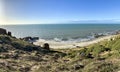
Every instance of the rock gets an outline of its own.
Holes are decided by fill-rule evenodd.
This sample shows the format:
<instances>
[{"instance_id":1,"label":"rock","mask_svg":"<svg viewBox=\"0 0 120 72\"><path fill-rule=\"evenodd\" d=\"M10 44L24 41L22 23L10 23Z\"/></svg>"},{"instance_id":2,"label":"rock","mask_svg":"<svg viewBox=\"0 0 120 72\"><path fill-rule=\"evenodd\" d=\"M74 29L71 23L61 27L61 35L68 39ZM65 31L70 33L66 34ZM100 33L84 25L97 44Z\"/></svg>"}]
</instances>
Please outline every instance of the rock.
<instances>
[{"instance_id":1,"label":"rock","mask_svg":"<svg viewBox=\"0 0 120 72\"><path fill-rule=\"evenodd\" d=\"M79 70L80 69L85 67L82 65L75 65L74 68L75 70Z\"/></svg>"},{"instance_id":2,"label":"rock","mask_svg":"<svg viewBox=\"0 0 120 72\"><path fill-rule=\"evenodd\" d=\"M35 51L39 51L40 49L40 47L34 46L25 46L23 50L26 51L30 51L28 52Z\"/></svg>"},{"instance_id":3,"label":"rock","mask_svg":"<svg viewBox=\"0 0 120 72\"><path fill-rule=\"evenodd\" d=\"M82 48L80 46L76 46L76 48Z\"/></svg>"},{"instance_id":4,"label":"rock","mask_svg":"<svg viewBox=\"0 0 120 72\"><path fill-rule=\"evenodd\" d=\"M12 34L9 30L7 34L7 30L2 28L0 28L0 34L12 36Z\"/></svg>"},{"instance_id":5,"label":"rock","mask_svg":"<svg viewBox=\"0 0 120 72\"><path fill-rule=\"evenodd\" d=\"M32 37L32 40L36 40L35 41L39 39L39 37Z\"/></svg>"},{"instance_id":6,"label":"rock","mask_svg":"<svg viewBox=\"0 0 120 72\"><path fill-rule=\"evenodd\" d=\"M11 36L12 36L11 32L8 31L8 35Z\"/></svg>"},{"instance_id":7,"label":"rock","mask_svg":"<svg viewBox=\"0 0 120 72\"><path fill-rule=\"evenodd\" d=\"M106 35L102 34L94 34L94 37L97 38L104 36Z\"/></svg>"},{"instance_id":8,"label":"rock","mask_svg":"<svg viewBox=\"0 0 120 72\"><path fill-rule=\"evenodd\" d=\"M46 42L43 46L44 49L50 50L48 42L47 44Z\"/></svg>"},{"instance_id":9,"label":"rock","mask_svg":"<svg viewBox=\"0 0 120 72\"><path fill-rule=\"evenodd\" d=\"M93 55L89 53L87 56L87 58L89 58L93 59L95 57L91 56Z\"/></svg>"},{"instance_id":10,"label":"rock","mask_svg":"<svg viewBox=\"0 0 120 72\"><path fill-rule=\"evenodd\" d=\"M19 38L21 39L29 42L30 43L32 43L36 41L37 40L39 40L39 37L32 37L28 36L30 37Z\"/></svg>"},{"instance_id":11,"label":"rock","mask_svg":"<svg viewBox=\"0 0 120 72\"><path fill-rule=\"evenodd\" d=\"M28 41L32 39L32 37L26 37L22 38L23 40Z\"/></svg>"},{"instance_id":12,"label":"rock","mask_svg":"<svg viewBox=\"0 0 120 72\"><path fill-rule=\"evenodd\" d=\"M105 48L105 51L111 51L111 49L109 48Z\"/></svg>"},{"instance_id":13,"label":"rock","mask_svg":"<svg viewBox=\"0 0 120 72\"><path fill-rule=\"evenodd\" d=\"M7 31L5 29L1 28L0 29L0 34L7 34Z\"/></svg>"}]
</instances>

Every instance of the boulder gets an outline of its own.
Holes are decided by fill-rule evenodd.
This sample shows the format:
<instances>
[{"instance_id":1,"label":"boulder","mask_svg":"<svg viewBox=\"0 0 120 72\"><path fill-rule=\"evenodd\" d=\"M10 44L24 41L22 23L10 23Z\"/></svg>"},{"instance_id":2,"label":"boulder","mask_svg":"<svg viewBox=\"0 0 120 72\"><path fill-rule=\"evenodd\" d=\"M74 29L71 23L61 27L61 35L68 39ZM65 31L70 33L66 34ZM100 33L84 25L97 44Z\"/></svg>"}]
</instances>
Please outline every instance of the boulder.
<instances>
[{"instance_id":1,"label":"boulder","mask_svg":"<svg viewBox=\"0 0 120 72\"><path fill-rule=\"evenodd\" d=\"M78 64L74 66L74 69L77 70L84 68L84 67L85 66L81 65Z\"/></svg>"},{"instance_id":2,"label":"boulder","mask_svg":"<svg viewBox=\"0 0 120 72\"><path fill-rule=\"evenodd\" d=\"M28 36L28 37L21 38L21 39L29 42L30 43L32 43L39 39L39 37L32 37Z\"/></svg>"},{"instance_id":3,"label":"boulder","mask_svg":"<svg viewBox=\"0 0 120 72\"><path fill-rule=\"evenodd\" d=\"M50 50L48 42L47 44L46 42L43 46L44 49Z\"/></svg>"},{"instance_id":4,"label":"boulder","mask_svg":"<svg viewBox=\"0 0 120 72\"><path fill-rule=\"evenodd\" d=\"M22 38L23 40L28 41L32 39L32 37L26 37Z\"/></svg>"},{"instance_id":5,"label":"boulder","mask_svg":"<svg viewBox=\"0 0 120 72\"><path fill-rule=\"evenodd\" d=\"M32 37L31 40L35 41L39 39L39 37Z\"/></svg>"},{"instance_id":6,"label":"boulder","mask_svg":"<svg viewBox=\"0 0 120 72\"><path fill-rule=\"evenodd\" d=\"M12 36L11 31L10 33L9 30L7 35Z\"/></svg>"},{"instance_id":7,"label":"boulder","mask_svg":"<svg viewBox=\"0 0 120 72\"><path fill-rule=\"evenodd\" d=\"M91 56L93 55L89 53L87 56L87 58L89 58L93 59L95 57Z\"/></svg>"},{"instance_id":8,"label":"boulder","mask_svg":"<svg viewBox=\"0 0 120 72\"><path fill-rule=\"evenodd\" d=\"M7 34L7 30L2 28L0 28L0 34L12 36L12 34L9 30Z\"/></svg>"},{"instance_id":9,"label":"boulder","mask_svg":"<svg viewBox=\"0 0 120 72\"><path fill-rule=\"evenodd\" d=\"M0 34L7 34L7 31L5 29L1 28L0 29Z\"/></svg>"}]
</instances>

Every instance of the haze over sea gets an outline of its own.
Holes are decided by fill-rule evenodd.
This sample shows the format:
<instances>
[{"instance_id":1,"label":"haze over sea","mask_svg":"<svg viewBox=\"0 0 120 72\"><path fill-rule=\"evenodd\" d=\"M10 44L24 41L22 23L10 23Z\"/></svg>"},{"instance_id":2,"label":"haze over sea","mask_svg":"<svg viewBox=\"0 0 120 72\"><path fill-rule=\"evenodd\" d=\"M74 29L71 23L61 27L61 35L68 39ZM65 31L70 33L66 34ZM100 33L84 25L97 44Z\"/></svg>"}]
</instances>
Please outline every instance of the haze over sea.
<instances>
[{"instance_id":1,"label":"haze over sea","mask_svg":"<svg viewBox=\"0 0 120 72\"><path fill-rule=\"evenodd\" d=\"M93 35L94 33L98 33L98 34L102 33L103 34L108 35L112 33L117 30L120 30L120 25L118 24L35 24L31 25L5 25L1 26L1 27L6 29L12 32L13 36L15 36L19 38L24 37L30 36L35 37L40 37L38 38L48 40L61 41L84 41L94 38Z\"/></svg>"}]
</instances>

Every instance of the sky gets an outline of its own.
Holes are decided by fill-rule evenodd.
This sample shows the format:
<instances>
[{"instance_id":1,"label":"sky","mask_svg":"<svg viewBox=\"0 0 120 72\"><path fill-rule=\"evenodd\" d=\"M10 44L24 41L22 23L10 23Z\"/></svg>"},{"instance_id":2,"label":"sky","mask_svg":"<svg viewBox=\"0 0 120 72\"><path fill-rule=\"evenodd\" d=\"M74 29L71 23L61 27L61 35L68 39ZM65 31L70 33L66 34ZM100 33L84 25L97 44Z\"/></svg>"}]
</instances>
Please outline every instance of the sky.
<instances>
[{"instance_id":1,"label":"sky","mask_svg":"<svg viewBox=\"0 0 120 72\"><path fill-rule=\"evenodd\" d=\"M5 24L9 25L14 24L41 24L58 23L63 23L75 21L91 21L89 20L96 21L120 21L120 0L0 0L0 24Z\"/></svg>"}]
</instances>

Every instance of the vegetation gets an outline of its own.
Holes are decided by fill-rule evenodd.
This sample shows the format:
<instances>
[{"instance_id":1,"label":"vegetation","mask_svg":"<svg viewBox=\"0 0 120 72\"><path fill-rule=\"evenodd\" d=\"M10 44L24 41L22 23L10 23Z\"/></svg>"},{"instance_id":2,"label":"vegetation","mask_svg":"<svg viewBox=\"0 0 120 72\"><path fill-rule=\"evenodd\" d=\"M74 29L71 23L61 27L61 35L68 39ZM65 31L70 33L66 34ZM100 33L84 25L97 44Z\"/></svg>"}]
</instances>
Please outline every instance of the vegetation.
<instances>
[{"instance_id":1,"label":"vegetation","mask_svg":"<svg viewBox=\"0 0 120 72\"><path fill-rule=\"evenodd\" d=\"M83 48L65 49L61 49L51 50L53 49L48 50L41 47L36 46L23 40L17 39L17 38L5 35L0 35L0 72L116 72L120 71L120 36L115 37L109 40L105 40L101 42L88 46Z\"/></svg>"}]
</instances>

